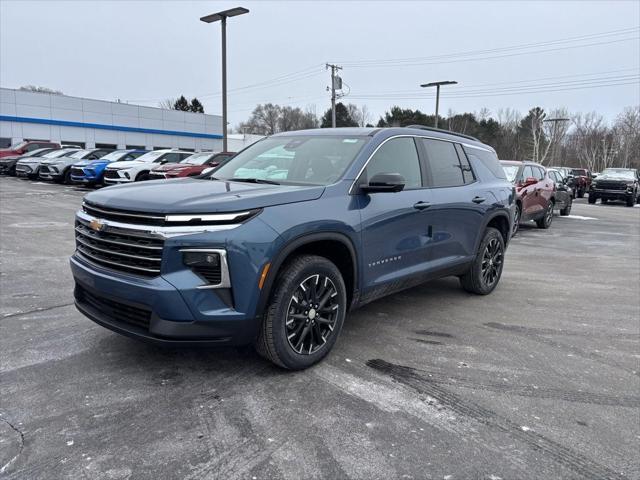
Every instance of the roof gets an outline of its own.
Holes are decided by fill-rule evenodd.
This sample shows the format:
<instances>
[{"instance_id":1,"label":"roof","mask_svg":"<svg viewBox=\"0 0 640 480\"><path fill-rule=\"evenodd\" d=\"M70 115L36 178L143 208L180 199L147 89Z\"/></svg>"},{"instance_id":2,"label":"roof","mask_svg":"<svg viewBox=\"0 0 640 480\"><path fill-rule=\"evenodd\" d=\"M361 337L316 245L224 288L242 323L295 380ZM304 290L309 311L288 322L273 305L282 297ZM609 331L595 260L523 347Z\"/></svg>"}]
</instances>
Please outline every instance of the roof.
<instances>
[{"instance_id":1,"label":"roof","mask_svg":"<svg viewBox=\"0 0 640 480\"><path fill-rule=\"evenodd\" d=\"M528 160L521 161L513 160L499 160L501 164L506 165L534 165L545 168L542 164Z\"/></svg>"}]
</instances>

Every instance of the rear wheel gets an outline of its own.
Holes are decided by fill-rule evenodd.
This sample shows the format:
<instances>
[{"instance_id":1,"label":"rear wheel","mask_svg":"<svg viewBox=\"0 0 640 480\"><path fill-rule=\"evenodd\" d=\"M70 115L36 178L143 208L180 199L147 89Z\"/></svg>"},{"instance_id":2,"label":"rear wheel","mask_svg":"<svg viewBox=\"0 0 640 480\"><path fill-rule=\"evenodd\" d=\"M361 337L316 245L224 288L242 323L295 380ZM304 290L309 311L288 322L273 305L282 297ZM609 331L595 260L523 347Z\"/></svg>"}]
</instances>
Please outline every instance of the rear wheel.
<instances>
[{"instance_id":1,"label":"rear wheel","mask_svg":"<svg viewBox=\"0 0 640 480\"><path fill-rule=\"evenodd\" d=\"M538 228L547 229L549 228L552 222L553 218L553 213L554 203L550 201L543 217L536 221Z\"/></svg>"},{"instance_id":2,"label":"rear wheel","mask_svg":"<svg viewBox=\"0 0 640 480\"><path fill-rule=\"evenodd\" d=\"M512 229L512 236L515 236L518 230L521 217L521 205L517 202L516 207L514 214L514 219Z\"/></svg>"},{"instance_id":3,"label":"rear wheel","mask_svg":"<svg viewBox=\"0 0 640 480\"><path fill-rule=\"evenodd\" d=\"M497 285L500 279L503 268L504 261L505 245L502 235L496 228L489 227L486 231L475 258L471 267L468 272L459 277L462 287L468 292L481 295L489 294Z\"/></svg>"},{"instance_id":4,"label":"rear wheel","mask_svg":"<svg viewBox=\"0 0 640 480\"><path fill-rule=\"evenodd\" d=\"M304 255L295 258L285 266L274 283L276 286L264 317L256 342L256 348L259 354L283 368L294 370L304 369L318 362L326 356L335 343L343 325L347 307L346 288L341 273L333 263L324 257L312 255Z\"/></svg>"},{"instance_id":5,"label":"rear wheel","mask_svg":"<svg viewBox=\"0 0 640 480\"><path fill-rule=\"evenodd\" d=\"M567 216L570 214L572 206L572 198L569 196L566 206L562 209L560 211L560 215L563 216Z\"/></svg>"}]
</instances>

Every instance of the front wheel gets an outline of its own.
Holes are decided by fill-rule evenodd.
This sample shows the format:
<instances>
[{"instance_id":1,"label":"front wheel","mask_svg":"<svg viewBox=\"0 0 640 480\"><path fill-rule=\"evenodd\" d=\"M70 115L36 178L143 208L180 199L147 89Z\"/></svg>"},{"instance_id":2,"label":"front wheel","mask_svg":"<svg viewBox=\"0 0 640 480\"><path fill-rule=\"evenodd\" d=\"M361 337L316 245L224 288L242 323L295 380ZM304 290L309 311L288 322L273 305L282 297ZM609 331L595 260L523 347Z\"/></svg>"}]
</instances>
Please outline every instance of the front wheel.
<instances>
[{"instance_id":1,"label":"front wheel","mask_svg":"<svg viewBox=\"0 0 640 480\"><path fill-rule=\"evenodd\" d=\"M583 198L585 193L585 190L583 189L579 189L577 193L577 197L579 198Z\"/></svg>"},{"instance_id":2,"label":"front wheel","mask_svg":"<svg viewBox=\"0 0 640 480\"><path fill-rule=\"evenodd\" d=\"M627 196L626 199L626 206L629 207L633 207L635 204L635 195L631 195L633 196Z\"/></svg>"},{"instance_id":3,"label":"front wheel","mask_svg":"<svg viewBox=\"0 0 640 480\"><path fill-rule=\"evenodd\" d=\"M142 171L144 172L140 172L135 178L136 183L137 182L140 181L144 181L149 180L149 172L147 171Z\"/></svg>"},{"instance_id":4,"label":"front wheel","mask_svg":"<svg viewBox=\"0 0 640 480\"><path fill-rule=\"evenodd\" d=\"M497 285L500 279L504 263L505 245L503 236L496 228L489 227L486 231L475 258L471 267L468 272L459 277L462 287L468 292L480 295L485 295L491 293Z\"/></svg>"},{"instance_id":5,"label":"front wheel","mask_svg":"<svg viewBox=\"0 0 640 480\"><path fill-rule=\"evenodd\" d=\"M259 354L281 367L292 370L299 370L307 368L323 359L333 347L342 328L347 308L347 299L345 283L339 270L332 262L323 257L312 255L297 256L285 266L274 283L275 287L256 341L256 349Z\"/></svg>"},{"instance_id":6,"label":"front wheel","mask_svg":"<svg viewBox=\"0 0 640 480\"><path fill-rule=\"evenodd\" d=\"M588 203L591 204L595 204L597 199L596 195L590 194L588 198Z\"/></svg>"},{"instance_id":7,"label":"front wheel","mask_svg":"<svg viewBox=\"0 0 640 480\"><path fill-rule=\"evenodd\" d=\"M548 229L551 225L553 218L553 213L554 203L550 201L543 217L535 222L539 228L544 229Z\"/></svg>"}]
</instances>

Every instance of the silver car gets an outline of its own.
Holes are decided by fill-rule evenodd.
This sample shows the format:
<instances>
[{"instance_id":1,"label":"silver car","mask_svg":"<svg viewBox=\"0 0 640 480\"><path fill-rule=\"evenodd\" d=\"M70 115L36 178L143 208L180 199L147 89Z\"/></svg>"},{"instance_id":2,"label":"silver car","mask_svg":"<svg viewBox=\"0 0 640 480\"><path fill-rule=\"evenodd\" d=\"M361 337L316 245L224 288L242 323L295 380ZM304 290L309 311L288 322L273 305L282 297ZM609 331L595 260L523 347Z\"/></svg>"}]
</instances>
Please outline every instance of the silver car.
<instances>
[{"instance_id":1,"label":"silver car","mask_svg":"<svg viewBox=\"0 0 640 480\"><path fill-rule=\"evenodd\" d=\"M33 179L38 177L41 163L46 160L53 159L72 154L80 150L78 148L65 148L50 152L41 157L28 157L20 159L16 164L16 175L22 177L27 177Z\"/></svg>"},{"instance_id":2,"label":"silver car","mask_svg":"<svg viewBox=\"0 0 640 480\"><path fill-rule=\"evenodd\" d=\"M76 163L82 160L96 160L114 150L111 149L85 149L79 150L72 154L50 159L43 160L40 165L39 174L39 179L52 180L61 183L71 183L71 166Z\"/></svg>"}]
</instances>

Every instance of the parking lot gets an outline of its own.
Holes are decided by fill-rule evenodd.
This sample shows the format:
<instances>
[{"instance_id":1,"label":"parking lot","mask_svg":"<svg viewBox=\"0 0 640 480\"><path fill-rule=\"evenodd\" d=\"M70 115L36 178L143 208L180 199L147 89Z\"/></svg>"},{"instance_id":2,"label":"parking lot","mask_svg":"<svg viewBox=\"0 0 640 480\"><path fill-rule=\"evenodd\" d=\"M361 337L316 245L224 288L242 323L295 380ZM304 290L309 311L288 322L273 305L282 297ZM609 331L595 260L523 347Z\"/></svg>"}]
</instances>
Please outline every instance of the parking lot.
<instances>
[{"instance_id":1,"label":"parking lot","mask_svg":"<svg viewBox=\"0 0 640 480\"><path fill-rule=\"evenodd\" d=\"M2 245L0 343L0 476L12 479L91 478L224 478L437 479L640 478L640 299L640 208L626 208L622 203L587 205L587 198L576 200L570 217L556 217L549 231L523 225L508 249L502 281L493 294L482 298L465 293L454 278L439 280L375 302L350 314L335 349L325 361L306 371L292 373L279 370L249 349L167 350L143 344L100 328L74 309L68 259L74 249L73 217L84 193L82 189L0 177L0 237Z\"/></svg>"}]
</instances>

